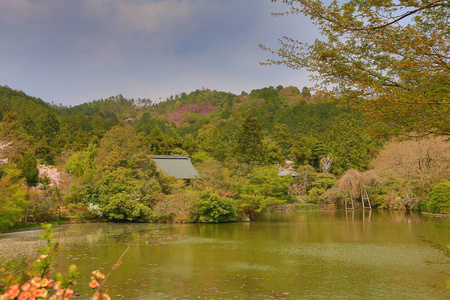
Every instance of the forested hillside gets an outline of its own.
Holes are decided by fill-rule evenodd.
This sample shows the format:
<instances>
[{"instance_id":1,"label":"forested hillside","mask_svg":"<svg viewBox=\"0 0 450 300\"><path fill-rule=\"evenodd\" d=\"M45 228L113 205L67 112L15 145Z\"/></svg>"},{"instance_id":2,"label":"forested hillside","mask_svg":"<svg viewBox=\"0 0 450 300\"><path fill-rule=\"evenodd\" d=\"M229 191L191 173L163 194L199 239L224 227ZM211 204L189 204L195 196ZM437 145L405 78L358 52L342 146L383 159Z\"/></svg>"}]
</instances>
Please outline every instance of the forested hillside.
<instances>
[{"instance_id":1,"label":"forested hillside","mask_svg":"<svg viewBox=\"0 0 450 300\"><path fill-rule=\"evenodd\" d=\"M428 137L420 139L396 139L376 136L377 128L369 125L361 114L338 106L328 95L317 93L312 96L307 88L277 86L258 89L239 95L209 90L199 90L174 96L161 103L153 103L148 99L127 99L120 95L72 107L53 106L7 87L0 87L0 185L3 192L0 196L0 231L19 223L55 220L99 220L157 222L221 222L253 219L274 205L292 204L301 209L359 207L368 196L372 206L401 209L412 208L438 213L449 213L449 204L437 196L436 190L448 190L449 168L448 142L442 137ZM160 173L152 162L151 155L189 155L201 176L190 185Z\"/></svg>"}]
</instances>

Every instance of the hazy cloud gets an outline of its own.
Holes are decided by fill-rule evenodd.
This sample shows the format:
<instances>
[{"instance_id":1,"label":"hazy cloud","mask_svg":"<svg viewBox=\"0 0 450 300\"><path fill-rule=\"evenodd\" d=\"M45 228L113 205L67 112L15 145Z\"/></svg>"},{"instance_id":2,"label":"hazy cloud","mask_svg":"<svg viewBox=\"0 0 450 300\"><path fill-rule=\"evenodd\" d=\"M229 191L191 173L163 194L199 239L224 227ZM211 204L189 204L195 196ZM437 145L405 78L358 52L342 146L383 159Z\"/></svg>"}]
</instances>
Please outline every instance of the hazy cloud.
<instances>
[{"instance_id":1,"label":"hazy cloud","mask_svg":"<svg viewBox=\"0 0 450 300\"><path fill-rule=\"evenodd\" d=\"M258 49L260 43L276 47L278 38L285 35L304 40L312 40L317 33L308 21L300 16L281 18L273 18L269 12L284 10L284 5L266 0L0 0L0 35L4 41L0 45L0 84L10 86L50 102L69 104L76 104L121 93L129 98L146 97L157 99L203 87L239 93L243 90L249 90L270 85L307 85L305 73L286 69L282 67L261 67L258 62L266 60L269 54Z\"/></svg>"}]
</instances>

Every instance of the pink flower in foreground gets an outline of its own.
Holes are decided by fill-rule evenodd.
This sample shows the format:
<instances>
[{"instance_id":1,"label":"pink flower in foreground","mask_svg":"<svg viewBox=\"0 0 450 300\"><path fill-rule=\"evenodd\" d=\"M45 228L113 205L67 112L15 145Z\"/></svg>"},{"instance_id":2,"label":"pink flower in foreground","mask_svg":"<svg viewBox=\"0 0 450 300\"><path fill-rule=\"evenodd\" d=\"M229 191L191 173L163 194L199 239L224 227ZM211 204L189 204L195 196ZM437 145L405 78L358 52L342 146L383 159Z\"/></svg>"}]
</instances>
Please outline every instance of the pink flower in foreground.
<instances>
[{"instance_id":1,"label":"pink flower in foreground","mask_svg":"<svg viewBox=\"0 0 450 300\"><path fill-rule=\"evenodd\" d=\"M26 283L22 285L21 290L25 292L29 291L31 286L32 285L28 282L26 282Z\"/></svg>"},{"instance_id":2,"label":"pink flower in foreground","mask_svg":"<svg viewBox=\"0 0 450 300\"><path fill-rule=\"evenodd\" d=\"M40 282L41 287L47 287L49 283L49 282L48 278L43 278Z\"/></svg>"},{"instance_id":3,"label":"pink flower in foreground","mask_svg":"<svg viewBox=\"0 0 450 300\"><path fill-rule=\"evenodd\" d=\"M18 298L18 300L27 300L31 298L32 297L30 292L22 292Z\"/></svg>"},{"instance_id":4,"label":"pink flower in foreground","mask_svg":"<svg viewBox=\"0 0 450 300\"><path fill-rule=\"evenodd\" d=\"M41 278L37 277L33 277L30 281L31 285L35 286L36 287L40 287L40 284Z\"/></svg>"},{"instance_id":5,"label":"pink flower in foreground","mask_svg":"<svg viewBox=\"0 0 450 300\"><path fill-rule=\"evenodd\" d=\"M97 269L96 271L92 271L91 274L93 275L98 279L104 279L105 277L106 276L99 271Z\"/></svg>"},{"instance_id":6,"label":"pink flower in foreground","mask_svg":"<svg viewBox=\"0 0 450 300\"><path fill-rule=\"evenodd\" d=\"M99 285L99 283L94 279L90 282L89 287L93 288L97 288Z\"/></svg>"},{"instance_id":7,"label":"pink flower in foreground","mask_svg":"<svg viewBox=\"0 0 450 300\"><path fill-rule=\"evenodd\" d=\"M20 294L19 285L20 284L15 284L11 286L8 289L8 293L7 293L9 297L13 299L19 295Z\"/></svg>"},{"instance_id":8,"label":"pink flower in foreground","mask_svg":"<svg viewBox=\"0 0 450 300\"><path fill-rule=\"evenodd\" d=\"M110 296L105 293L102 295L102 300L111 300Z\"/></svg>"}]
</instances>

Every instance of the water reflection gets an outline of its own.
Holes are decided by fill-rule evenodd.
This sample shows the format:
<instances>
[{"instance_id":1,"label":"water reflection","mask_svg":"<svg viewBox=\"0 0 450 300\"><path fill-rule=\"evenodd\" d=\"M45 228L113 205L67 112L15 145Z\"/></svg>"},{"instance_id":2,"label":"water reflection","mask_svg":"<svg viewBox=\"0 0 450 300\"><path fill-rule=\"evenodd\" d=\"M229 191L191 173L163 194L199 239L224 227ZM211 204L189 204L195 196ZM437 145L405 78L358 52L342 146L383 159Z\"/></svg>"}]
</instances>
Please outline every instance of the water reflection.
<instances>
[{"instance_id":1,"label":"water reflection","mask_svg":"<svg viewBox=\"0 0 450 300\"><path fill-rule=\"evenodd\" d=\"M420 241L417 236L421 235L449 244L450 222L446 219L435 219L410 212L366 210L361 211L275 212L256 222L224 224L181 224L177 225L139 224L84 224L63 226L57 229L60 242L65 247L57 261L63 269L74 262L83 270L78 287L83 299L88 299L90 291L87 287L90 272L94 267L108 272L128 245L133 245L123 259L124 264L112 274L108 281L110 292L115 299L190 299L200 298L229 299L387 299L445 299L447 295L439 293L445 282L445 265L425 265L424 260L443 260L442 254ZM0 238L0 250L4 251L11 242L17 245L31 241L34 237L18 235Z\"/></svg>"}]
</instances>

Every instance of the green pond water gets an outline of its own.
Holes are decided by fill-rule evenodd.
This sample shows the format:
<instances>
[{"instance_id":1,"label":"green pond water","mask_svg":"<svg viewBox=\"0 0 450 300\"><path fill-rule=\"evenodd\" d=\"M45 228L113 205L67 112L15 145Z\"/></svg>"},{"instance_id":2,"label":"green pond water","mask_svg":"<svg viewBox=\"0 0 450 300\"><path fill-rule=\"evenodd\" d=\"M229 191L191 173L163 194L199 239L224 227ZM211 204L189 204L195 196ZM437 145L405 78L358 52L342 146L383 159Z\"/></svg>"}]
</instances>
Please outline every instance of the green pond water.
<instances>
[{"instance_id":1,"label":"green pond water","mask_svg":"<svg viewBox=\"0 0 450 300\"><path fill-rule=\"evenodd\" d=\"M84 224L66 225L56 228L58 240L64 248L60 253L57 262L62 270L67 270L69 264L75 264L82 270L76 290L81 299L88 299L93 291L88 287L90 271L99 269L106 275L127 247L132 245L122 259L123 263L117 270L112 271L106 285L113 299L450 299L450 293L445 292L446 272L450 272L450 266L442 263L448 260L442 253L422 241L418 236L422 236L442 244L450 244L450 219L430 217L408 212L388 211L323 211L319 212L293 212L273 213L256 222L221 224ZM40 231L0 234L0 260L4 261L10 257L25 261L35 256L33 248L40 243L36 236Z\"/></svg>"}]
</instances>

